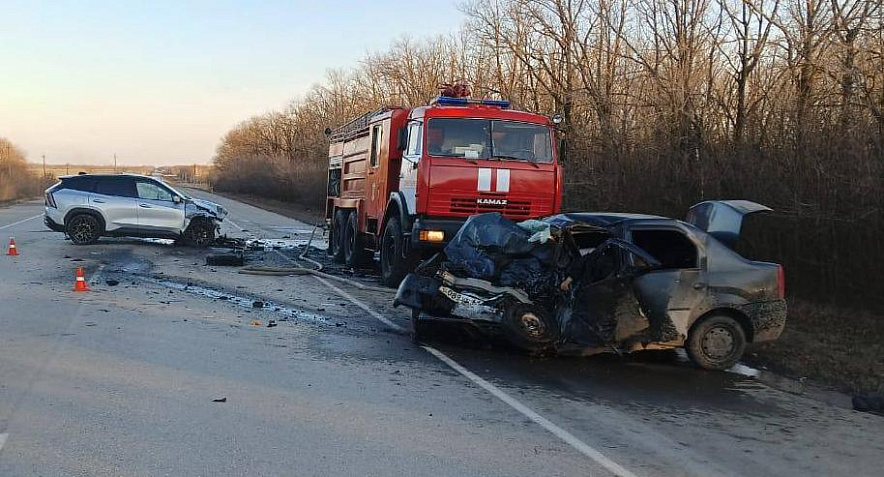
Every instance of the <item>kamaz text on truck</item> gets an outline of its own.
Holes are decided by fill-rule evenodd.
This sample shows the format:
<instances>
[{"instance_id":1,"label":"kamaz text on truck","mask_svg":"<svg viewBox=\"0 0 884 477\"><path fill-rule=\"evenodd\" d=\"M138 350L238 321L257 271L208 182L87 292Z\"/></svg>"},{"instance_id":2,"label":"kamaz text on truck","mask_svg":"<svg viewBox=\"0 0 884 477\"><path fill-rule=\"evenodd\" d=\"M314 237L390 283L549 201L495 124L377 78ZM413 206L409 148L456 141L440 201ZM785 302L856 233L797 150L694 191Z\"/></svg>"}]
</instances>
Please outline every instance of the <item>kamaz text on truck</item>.
<instances>
[{"instance_id":1,"label":"kamaz text on truck","mask_svg":"<svg viewBox=\"0 0 884 477\"><path fill-rule=\"evenodd\" d=\"M329 133L329 167L326 217L330 224L329 252L336 261L357 265L379 250L383 283L395 287L419 259L440 248L451 239L468 217L477 213L498 212L513 220L523 220L558 213L561 203L562 175L557 158L557 140L553 122L545 116L510 109L507 101L440 96L428 106L410 108L390 107L369 113Z\"/></svg>"}]
</instances>

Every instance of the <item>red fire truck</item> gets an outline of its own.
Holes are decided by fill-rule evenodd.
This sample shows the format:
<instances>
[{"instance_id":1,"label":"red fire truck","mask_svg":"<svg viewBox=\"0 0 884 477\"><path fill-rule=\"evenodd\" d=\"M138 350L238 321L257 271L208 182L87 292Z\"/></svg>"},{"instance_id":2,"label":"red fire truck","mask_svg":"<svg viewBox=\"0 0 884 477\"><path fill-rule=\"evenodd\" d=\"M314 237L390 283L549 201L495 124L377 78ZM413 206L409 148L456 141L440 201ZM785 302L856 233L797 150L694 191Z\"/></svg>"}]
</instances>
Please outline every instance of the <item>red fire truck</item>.
<instances>
[{"instance_id":1,"label":"red fire truck","mask_svg":"<svg viewBox=\"0 0 884 477\"><path fill-rule=\"evenodd\" d=\"M419 259L440 248L455 235L467 217L478 213L499 212L512 220L522 220L558 213L561 204L562 174L557 158L557 142L553 121L545 116L510 109L507 101L440 96L427 106L412 108L388 107L366 114L329 133L329 166L326 216L330 226L329 252L336 261L356 265L379 251L383 283L395 287Z\"/></svg>"}]
</instances>

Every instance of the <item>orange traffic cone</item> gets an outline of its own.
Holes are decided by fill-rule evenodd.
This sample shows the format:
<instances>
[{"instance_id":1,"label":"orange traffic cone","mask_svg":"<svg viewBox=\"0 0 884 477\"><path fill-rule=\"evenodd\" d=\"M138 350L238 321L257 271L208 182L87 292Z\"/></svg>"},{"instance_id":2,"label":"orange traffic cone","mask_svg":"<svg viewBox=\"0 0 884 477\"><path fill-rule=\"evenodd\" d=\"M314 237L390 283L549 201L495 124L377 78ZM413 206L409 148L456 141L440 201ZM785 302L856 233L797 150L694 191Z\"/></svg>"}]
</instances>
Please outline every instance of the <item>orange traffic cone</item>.
<instances>
[{"instance_id":1,"label":"orange traffic cone","mask_svg":"<svg viewBox=\"0 0 884 477\"><path fill-rule=\"evenodd\" d=\"M85 274L82 267L78 267L77 271L75 284L74 291L77 292L82 292L91 291L87 283L85 278Z\"/></svg>"},{"instance_id":2,"label":"orange traffic cone","mask_svg":"<svg viewBox=\"0 0 884 477\"><path fill-rule=\"evenodd\" d=\"M9 243L8 247L7 256L17 256L19 255L16 246L15 242L14 237L11 237Z\"/></svg>"}]
</instances>

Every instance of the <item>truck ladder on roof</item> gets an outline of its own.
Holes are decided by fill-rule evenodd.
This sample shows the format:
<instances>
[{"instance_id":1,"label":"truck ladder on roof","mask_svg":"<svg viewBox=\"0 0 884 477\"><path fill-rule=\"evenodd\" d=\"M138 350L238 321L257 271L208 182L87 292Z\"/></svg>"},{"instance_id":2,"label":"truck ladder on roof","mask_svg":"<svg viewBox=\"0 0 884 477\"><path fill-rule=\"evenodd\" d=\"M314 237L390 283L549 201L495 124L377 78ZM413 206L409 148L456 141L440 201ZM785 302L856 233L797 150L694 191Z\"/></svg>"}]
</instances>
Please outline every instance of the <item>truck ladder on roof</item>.
<instances>
[{"instance_id":1,"label":"truck ladder on roof","mask_svg":"<svg viewBox=\"0 0 884 477\"><path fill-rule=\"evenodd\" d=\"M359 135L359 133L366 130L369 122L375 116L390 110L388 107L384 107L377 110L369 112L347 123L332 131L329 137L330 142L336 142L348 140Z\"/></svg>"}]
</instances>

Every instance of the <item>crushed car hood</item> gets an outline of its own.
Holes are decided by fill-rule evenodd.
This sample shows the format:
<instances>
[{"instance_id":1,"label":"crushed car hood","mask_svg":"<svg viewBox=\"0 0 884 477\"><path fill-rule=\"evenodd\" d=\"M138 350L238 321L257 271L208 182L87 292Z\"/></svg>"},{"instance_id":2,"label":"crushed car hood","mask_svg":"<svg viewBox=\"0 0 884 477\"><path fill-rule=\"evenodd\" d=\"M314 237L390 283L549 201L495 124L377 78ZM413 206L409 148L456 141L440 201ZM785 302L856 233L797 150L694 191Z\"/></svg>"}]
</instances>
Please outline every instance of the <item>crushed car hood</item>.
<instances>
[{"instance_id":1,"label":"crushed car hood","mask_svg":"<svg viewBox=\"0 0 884 477\"><path fill-rule=\"evenodd\" d=\"M202 214L210 216L218 220L223 220L229 212L219 204L207 200L192 198L188 199L187 209L188 215L198 215Z\"/></svg>"}]
</instances>

